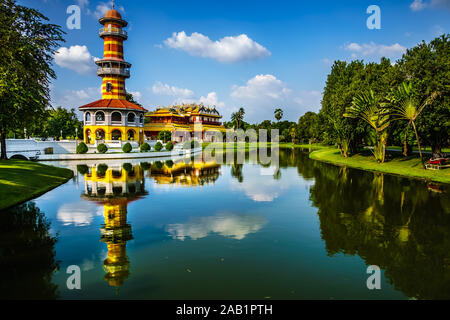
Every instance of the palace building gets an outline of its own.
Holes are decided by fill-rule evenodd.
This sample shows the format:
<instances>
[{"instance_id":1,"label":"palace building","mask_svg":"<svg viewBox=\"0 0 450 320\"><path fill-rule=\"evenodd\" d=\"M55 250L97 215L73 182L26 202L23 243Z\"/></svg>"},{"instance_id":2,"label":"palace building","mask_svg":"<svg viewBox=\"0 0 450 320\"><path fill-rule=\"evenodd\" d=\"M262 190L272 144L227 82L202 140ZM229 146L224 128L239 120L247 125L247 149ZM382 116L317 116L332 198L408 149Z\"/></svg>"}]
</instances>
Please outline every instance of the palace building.
<instances>
[{"instance_id":1,"label":"palace building","mask_svg":"<svg viewBox=\"0 0 450 320\"><path fill-rule=\"evenodd\" d=\"M102 78L102 99L80 107L79 108L84 114L84 139L86 144L96 144L111 141L122 140L137 141L142 144L144 138L144 114L148 111L144 108L126 100L126 91L125 80L130 77L130 70L131 64L124 60L123 42L128 38L127 32L123 30L128 24L121 16L119 12L115 10L113 4L113 9L109 10L99 21L104 27L100 29L99 35L104 41L104 54L103 59L96 61L98 67L97 75Z\"/></svg>"},{"instance_id":2,"label":"palace building","mask_svg":"<svg viewBox=\"0 0 450 320\"><path fill-rule=\"evenodd\" d=\"M141 145L145 139L156 140L160 131L170 131L173 137L173 141L180 142L184 140L190 140L195 136L198 140L213 141L215 134L208 135L208 131L213 130L221 132L227 131L220 121L222 117L215 107L207 107L202 104L195 104L171 106L157 109L153 112L149 112L141 106L130 102L126 99L126 91L125 80L130 77L131 64L124 60L124 42L128 37L127 31L123 30L128 24L114 8L110 9L99 21L103 26L100 30L99 35L104 41L104 57L96 62L98 67L97 75L102 78L102 99L78 108L84 113L84 140L86 144L97 145L101 143L112 143L120 141L136 141Z\"/></svg>"},{"instance_id":3,"label":"palace building","mask_svg":"<svg viewBox=\"0 0 450 320\"><path fill-rule=\"evenodd\" d=\"M173 140L178 142L186 139L190 140L194 136L194 132L199 132L199 137L201 133L201 140L210 141L214 139L214 135L209 136L208 131L214 131L225 132L226 130L220 121L222 117L215 107L207 107L202 104L184 104L180 106L172 106L164 108L160 108L153 112L149 112L146 116L147 122L144 129L147 139L156 139L160 131L168 131L172 132Z\"/></svg>"}]
</instances>

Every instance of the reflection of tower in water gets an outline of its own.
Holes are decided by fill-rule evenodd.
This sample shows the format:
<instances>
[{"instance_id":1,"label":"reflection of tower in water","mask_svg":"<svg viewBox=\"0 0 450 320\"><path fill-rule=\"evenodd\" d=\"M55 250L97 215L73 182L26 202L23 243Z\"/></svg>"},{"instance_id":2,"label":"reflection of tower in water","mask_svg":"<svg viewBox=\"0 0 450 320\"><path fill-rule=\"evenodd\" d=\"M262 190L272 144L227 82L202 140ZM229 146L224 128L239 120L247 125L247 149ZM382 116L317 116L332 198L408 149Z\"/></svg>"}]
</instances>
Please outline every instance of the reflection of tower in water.
<instances>
[{"instance_id":1,"label":"reflection of tower in water","mask_svg":"<svg viewBox=\"0 0 450 320\"><path fill-rule=\"evenodd\" d=\"M127 207L128 203L137 199L142 195L146 194L145 190L143 169L139 165L135 166L129 164L125 164L121 167L108 167L104 165L93 166L85 176L85 192L83 198L103 205L105 223L101 229L101 241L106 243L107 247L107 256L103 264L106 274L104 278L111 286L120 287L129 276L130 272L130 263L126 253L126 245L127 241L133 239L131 227L127 222Z\"/></svg>"}]
</instances>

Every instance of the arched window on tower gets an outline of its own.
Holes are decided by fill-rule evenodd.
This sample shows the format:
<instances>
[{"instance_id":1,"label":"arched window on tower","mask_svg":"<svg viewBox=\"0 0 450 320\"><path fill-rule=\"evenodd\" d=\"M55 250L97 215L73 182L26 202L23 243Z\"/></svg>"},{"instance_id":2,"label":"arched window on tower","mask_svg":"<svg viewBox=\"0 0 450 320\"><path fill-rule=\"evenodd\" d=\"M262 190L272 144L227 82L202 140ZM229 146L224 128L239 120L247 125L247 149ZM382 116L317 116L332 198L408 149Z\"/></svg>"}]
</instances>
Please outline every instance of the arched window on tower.
<instances>
[{"instance_id":1,"label":"arched window on tower","mask_svg":"<svg viewBox=\"0 0 450 320\"><path fill-rule=\"evenodd\" d=\"M91 122L91 116L90 112L86 112L85 116L85 120L87 123Z\"/></svg>"},{"instance_id":2,"label":"arched window on tower","mask_svg":"<svg viewBox=\"0 0 450 320\"><path fill-rule=\"evenodd\" d=\"M106 85L106 92L111 92L112 90L112 83L110 82L109 81Z\"/></svg>"},{"instance_id":3,"label":"arched window on tower","mask_svg":"<svg viewBox=\"0 0 450 320\"><path fill-rule=\"evenodd\" d=\"M133 113L129 113L128 115L128 119L127 119L129 123L134 123L135 121L135 114Z\"/></svg>"}]
</instances>

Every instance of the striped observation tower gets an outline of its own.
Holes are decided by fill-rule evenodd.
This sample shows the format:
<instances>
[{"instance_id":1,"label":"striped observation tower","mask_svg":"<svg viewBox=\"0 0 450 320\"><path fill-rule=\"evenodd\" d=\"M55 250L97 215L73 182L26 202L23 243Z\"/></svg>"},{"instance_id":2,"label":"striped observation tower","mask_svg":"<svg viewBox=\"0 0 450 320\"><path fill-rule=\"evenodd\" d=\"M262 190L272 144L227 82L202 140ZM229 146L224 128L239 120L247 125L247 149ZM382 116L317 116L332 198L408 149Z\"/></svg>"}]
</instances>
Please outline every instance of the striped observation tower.
<instances>
[{"instance_id":1,"label":"striped observation tower","mask_svg":"<svg viewBox=\"0 0 450 320\"><path fill-rule=\"evenodd\" d=\"M102 99L80 107L78 109L84 112L84 139L87 144L109 143L115 146L118 141L135 141L141 144L144 139L144 114L148 111L139 105L130 102L126 100L127 93L126 91L125 80L130 77L130 72L131 64L124 60L124 42L128 37L127 32L123 29L128 25L127 21L123 20L121 15L118 11L114 9L114 1L113 8L106 13L99 21L102 27L98 33L104 42L104 55L102 59L95 62L98 66L97 75L102 78Z\"/></svg>"}]
</instances>

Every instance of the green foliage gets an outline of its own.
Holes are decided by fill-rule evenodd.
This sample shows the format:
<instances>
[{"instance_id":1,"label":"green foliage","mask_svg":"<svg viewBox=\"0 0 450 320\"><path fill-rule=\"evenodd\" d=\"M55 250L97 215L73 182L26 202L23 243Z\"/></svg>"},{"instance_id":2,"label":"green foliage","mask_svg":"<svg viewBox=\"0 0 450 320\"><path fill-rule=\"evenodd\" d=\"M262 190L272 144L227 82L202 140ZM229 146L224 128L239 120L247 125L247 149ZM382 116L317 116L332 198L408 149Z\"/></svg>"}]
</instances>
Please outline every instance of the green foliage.
<instances>
[{"instance_id":1,"label":"green foliage","mask_svg":"<svg viewBox=\"0 0 450 320\"><path fill-rule=\"evenodd\" d=\"M169 142L166 143L165 148L167 151L172 151L174 147L173 143L169 141Z\"/></svg>"},{"instance_id":2,"label":"green foliage","mask_svg":"<svg viewBox=\"0 0 450 320\"><path fill-rule=\"evenodd\" d=\"M108 151L108 147L103 143L101 145L100 143L97 147L98 152L103 154L107 152Z\"/></svg>"},{"instance_id":3,"label":"green foliage","mask_svg":"<svg viewBox=\"0 0 450 320\"><path fill-rule=\"evenodd\" d=\"M151 146L147 143L143 143L140 148L140 151L143 152L149 152L151 150Z\"/></svg>"},{"instance_id":4,"label":"green foliage","mask_svg":"<svg viewBox=\"0 0 450 320\"><path fill-rule=\"evenodd\" d=\"M296 137L300 141L310 142L313 143L320 139L320 133L321 135L319 124L319 115L313 112L306 112L303 116L299 118L297 129L295 133Z\"/></svg>"},{"instance_id":5,"label":"green foliage","mask_svg":"<svg viewBox=\"0 0 450 320\"><path fill-rule=\"evenodd\" d=\"M97 175L102 177L106 175L106 171L108 170L108 165L104 164L99 164L97 167Z\"/></svg>"},{"instance_id":6,"label":"green foliage","mask_svg":"<svg viewBox=\"0 0 450 320\"><path fill-rule=\"evenodd\" d=\"M159 170L161 170L163 167L163 163L161 161L157 161L154 163L156 168Z\"/></svg>"},{"instance_id":7,"label":"green foliage","mask_svg":"<svg viewBox=\"0 0 450 320\"><path fill-rule=\"evenodd\" d=\"M140 163L141 168L146 171L146 170L150 169L151 166L150 163L146 162L141 162L143 163Z\"/></svg>"},{"instance_id":8,"label":"green foliage","mask_svg":"<svg viewBox=\"0 0 450 320\"><path fill-rule=\"evenodd\" d=\"M77 171L82 175L84 175L89 172L89 169L87 165L77 165Z\"/></svg>"},{"instance_id":9,"label":"green foliage","mask_svg":"<svg viewBox=\"0 0 450 320\"><path fill-rule=\"evenodd\" d=\"M160 151L163 149L163 145L159 142L157 142L154 147L155 151L159 152Z\"/></svg>"},{"instance_id":10,"label":"green foliage","mask_svg":"<svg viewBox=\"0 0 450 320\"><path fill-rule=\"evenodd\" d=\"M172 133L169 131L160 131L158 134L158 140L162 140L165 144L168 140L169 142L172 138Z\"/></svg>"},{"instance_id":11,"label":"green foliage","mask_svg":"<svg viewBox=\"0 0 450 320\"><path fill-rule=\"evenodd\" d=\"M20 6L13 0L2 0L0 4L0 24L1 28L0 37L0 140L2 141L1 158L6 159L6 136L8 131L26 127L31 127L46 117L46 110L50 102L50 87L51 79L57 77L52 69L53 58L55 50L61 46L63 32L60 26L44 23L49 20L35 9Z\"/></svg>"},{"instance_id":12,"label":"green foliage","mask_svg":"<svg viewBox=\"0 0 450 320\"><path fill-rule=\"evenodd\" d=\"M282 118L284 114L282 109L281 108L277 108L276 110L275 108L274 115L275 119L278 121L280 121Z\"/></svg>"},{"instance_id":13,"label":"green foliage","mask_svg":"<svg viewBox=\"0 0 450 320\"><path fill-rule=\"evenodd\" d=\"M128 163L124 163L122 166L124 170L128 173L130 173L133 169L133 168L132 164Z\"/></svg>"},{"instance_id":14,"label":"green foliage","mask_svg":"<svg viewBox=\"0 0 450 320\"><path fill-rule=\"evenodd\" d=\"M165 160L165 164L168 168L172 168L174 164L175 163L171 160L167 160L166 162Z\"/></svg>"},{"instance_id":15,"label":"green foliage","mask_svg":"<svg viewBox=\"0 0 450 320\"><path fill-rule=\"evenodd\" d=\"M122 151L125 153L130 153L132 151L132 147L130 143L127 142L124 146L123 144Z\"/></svg>"},{"instance_id":16,"label":"green foliage","mask_svg":"<svg viewBox=\"0 0 450 320\"><path fill-rule=\"evenodd\" d=\"M234 124L234 128L237 129L243 129L243 121L245 113L245 110L242 106L239 110L231 115L231 122L235 123Z\"/></svg>"},{"instance_id":17,"label":"green foliage","mask_svg":"<svg viewBox=\"0 0 450 320\"><path fill-rule=\"evenodd\" d=\"M88 148L86 144L84 142L80 142L77 147L76 149L76 153L79 154L84 154L88 152Z\"/></svg>"}]
</instances>

